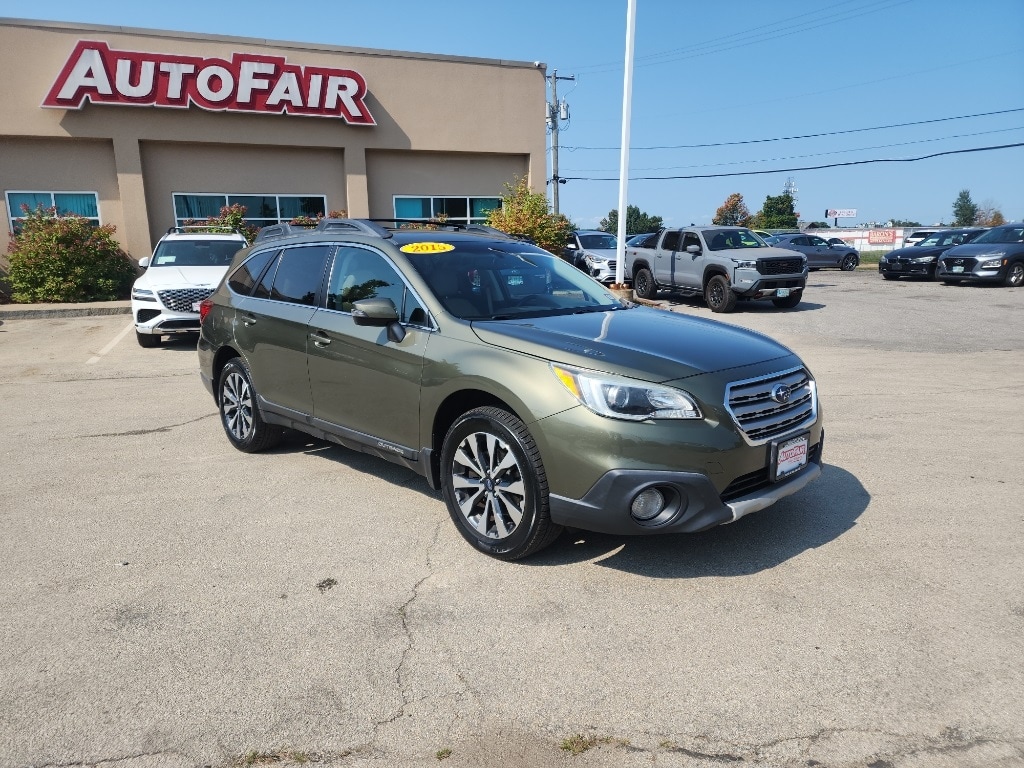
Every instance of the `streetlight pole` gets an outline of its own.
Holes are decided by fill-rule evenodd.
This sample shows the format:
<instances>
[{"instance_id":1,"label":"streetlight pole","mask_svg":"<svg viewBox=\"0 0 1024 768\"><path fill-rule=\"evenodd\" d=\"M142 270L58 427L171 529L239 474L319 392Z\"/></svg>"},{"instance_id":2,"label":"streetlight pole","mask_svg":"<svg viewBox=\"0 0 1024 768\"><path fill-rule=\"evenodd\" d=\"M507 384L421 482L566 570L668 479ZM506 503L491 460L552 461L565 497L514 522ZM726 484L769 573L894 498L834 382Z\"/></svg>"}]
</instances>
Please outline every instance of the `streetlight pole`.
<instances>
[{"instance_id":1,"label":"streetlight pole","mask_svg":"<svg viewBox=\"0 0 1024 768\"><path fill-rule=\"evenodd\" d=\"M550 181L553 185L552 194L552 203L553 213L557 215L559 211L559 184L564 182L559 175L559 162L558 158L559 142L559 123L562 108L557 98L557 80L575 81L575 76L557 77L557 70L553 70L549 77L552 95L552 102L547 105L547 119L551 132L552 168L552 177Z\"/></svg>"}]
</instances>

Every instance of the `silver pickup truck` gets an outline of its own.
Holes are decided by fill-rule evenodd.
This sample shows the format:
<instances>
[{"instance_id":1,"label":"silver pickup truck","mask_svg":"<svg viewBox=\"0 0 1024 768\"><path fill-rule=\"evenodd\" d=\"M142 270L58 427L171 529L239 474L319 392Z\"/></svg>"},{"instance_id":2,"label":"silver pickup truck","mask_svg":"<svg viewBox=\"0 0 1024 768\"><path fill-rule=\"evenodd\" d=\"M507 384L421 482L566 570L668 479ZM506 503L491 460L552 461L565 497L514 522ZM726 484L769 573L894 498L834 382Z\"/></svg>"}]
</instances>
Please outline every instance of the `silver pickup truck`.
<instances>
[{"instance_id":1,"label":"silver pickup truck","mask_svg":"<svg viewBox=\"0 0 1024 768\"><path fill-rule=\"evenodd\" d=\"M636 297L652 300L659 290L669 290L687 295L702 295L711 310L717 313L732 311L739 300L770 300L778 308L794 308L800 303L809 271L806 258L802 253L769 246L748 228L714 226L662 230L650 236L638 246L626 249L624 271L631 280Z\"/></svg>"}]
</instances>

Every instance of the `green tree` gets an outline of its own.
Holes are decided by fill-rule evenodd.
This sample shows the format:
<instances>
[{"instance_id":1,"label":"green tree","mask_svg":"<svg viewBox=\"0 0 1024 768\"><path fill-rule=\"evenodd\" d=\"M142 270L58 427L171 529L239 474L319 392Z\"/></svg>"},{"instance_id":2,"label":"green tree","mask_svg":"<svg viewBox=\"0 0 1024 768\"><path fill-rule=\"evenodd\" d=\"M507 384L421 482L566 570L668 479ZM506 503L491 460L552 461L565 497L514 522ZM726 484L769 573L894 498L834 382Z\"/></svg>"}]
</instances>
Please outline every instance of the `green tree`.
<instances>
[{"instance_id":1,"label":"green tree","mask_svg":"<svg viewBox=\"0 0 1024 768\"><path fill-rule=\"evenodd\" d=\"M651 216L634 205L627 205L626 234L631 235L658 231L663 225L663 219L659 216ZM600 221L599 229L614 234L618 233L618 209L614 209L609 212L608 217Z\"/></svg>"},{"instance_id":2,"label":"green tree","mask_svg":"<svg viewBox=\"0 0 1024 768\"><path fill-rule=\"evenodd\" d=\"M794 207L794 202L791 194L785 193L777 196L768 195L762 208L755 216L751 225L761 229L791 229L796 228L798 223Z\"/></svg>"},{"instance_id":3,"label":"green tree","mask_svg":"<svg viewBox=\"0 0 1024 768\"><path fill-rule=\"evenodd\" d=\"M922 226L920 222L916 221L895 219L891 219L891 226L896 227L918 227Z\"/></svg>"},{"instance_id":4,"label":"green tree","mask_svg":"<svg viewBox=\"0 0 1024 768\"><path fill-rule=\"evenodd\" d=\"M137 274L135 264L113 237L115 230L113 225L93 226L89 219L79 216L57 216L55 208L44 209L40 206L33 211L23 205L24 217L8 248L10 267L8 276L12 289L12 300L18 303L51 302L61 303L115 300L125 298Z\"/></svg>"},{"instance_id":5,"label":"green tree","mask_svg":"<svg viewBox=\"0 0 1024 768\"><path fill-rule=\"evenodd\" d=\"M714 225L735 226L741 226L746 227L751 225L752 217L741 193L733 193L727 197L722 206L718 208L712 221Z\"/></svg>"},{"instance_id":6,"label":"green tree","mask_svg":"<svg viewBox=\"0 0 1024 768\"><path fill-rule=\"evenodd\" d=\"M545 194L531 192L525 178L516 177L513 181L505 184L506 193L502 199L502 206L488 212L487 225L510 234L528 237L540 247L554 254L560 255L574 228L570 220L562 214L553 214Z\"/></svg>"},{"instance_id":7,"label":"green tree","mask_svg":"<svg viewBox=\"0 0 1024 768\"><path fill-rule=\"evenodd\" d=\"M979 214L979 206L975 204L968 189L962 189L959 193L953 205L953 224L956 226L969 226L974 224Z\"/></svg>"},{"instance_id":8,"label":"green tree","mask_svg":"<svg viewBox=\"0 0 1024 768\"><path fill-rule=\"evenodd\" d=\"M826 222L810 222L807 226L807 228L812 229L829 229L832 227Z\"/></svg>"}]
</instances>

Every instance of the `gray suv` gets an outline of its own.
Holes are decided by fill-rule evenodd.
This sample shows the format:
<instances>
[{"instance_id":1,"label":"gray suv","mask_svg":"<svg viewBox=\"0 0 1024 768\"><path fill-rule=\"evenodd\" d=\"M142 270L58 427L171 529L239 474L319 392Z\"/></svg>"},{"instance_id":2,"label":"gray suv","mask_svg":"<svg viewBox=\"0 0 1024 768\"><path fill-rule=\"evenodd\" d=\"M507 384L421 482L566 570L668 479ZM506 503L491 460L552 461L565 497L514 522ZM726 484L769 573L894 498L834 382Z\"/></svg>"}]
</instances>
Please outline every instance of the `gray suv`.
<instances>
[{"instance_id":1,"label":"gray suv","mask_svg":"<svg viewBox=\"0 0 1024 768\"><path fill-rule=\"evenodd\" d=\"M495 231L417 230L384 227L370 220L326 219L311 231L284 224L264 229L253 246L237 254L220 287L200 307L202 322L198 350L201 379L215 400L227 439L242 452L262 451L278 443L284 429L294 429L408 466L441 491L456 529L478 550L506 561L528 556L553 542L564 525L618 535L690 532L737 520L803 488L820 474L824 429L815 379L796 354L765 336L728 325L623 302L596 281L550 253Z\"/></svg>"}]
</instances>

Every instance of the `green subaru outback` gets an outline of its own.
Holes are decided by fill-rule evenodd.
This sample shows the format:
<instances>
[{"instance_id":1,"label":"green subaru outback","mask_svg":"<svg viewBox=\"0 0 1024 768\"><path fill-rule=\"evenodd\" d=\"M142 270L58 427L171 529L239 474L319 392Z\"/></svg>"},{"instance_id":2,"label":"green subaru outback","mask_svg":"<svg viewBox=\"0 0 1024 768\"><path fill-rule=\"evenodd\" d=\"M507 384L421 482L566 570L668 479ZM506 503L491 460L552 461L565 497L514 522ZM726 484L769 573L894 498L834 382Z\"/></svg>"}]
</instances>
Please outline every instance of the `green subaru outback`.
<instances>
[{"instance_id":1,"label":"green subaru outback","mask_svg":"<svg viewBox=\"0 0 1024 768\"><path fill-rule=\"evenodd\" d=\"M227 437L240 451L255 452L274 446L288 428L406 465L441 491L455 525L466 540L486 554L509 561L531 555L551 543L565 526L619 535L693 532L739 519L803 488L820 474L824 431L815 380L796 354L768 337L731 326L623 302L598 282L546 250L486 228L407 229L366 220L324 219L314 230L282 225L265 228L252 247L239 252L215 293L201 305L201 332L198 348L202 380L215 399Z\"/></svg>"}]
</instances>

